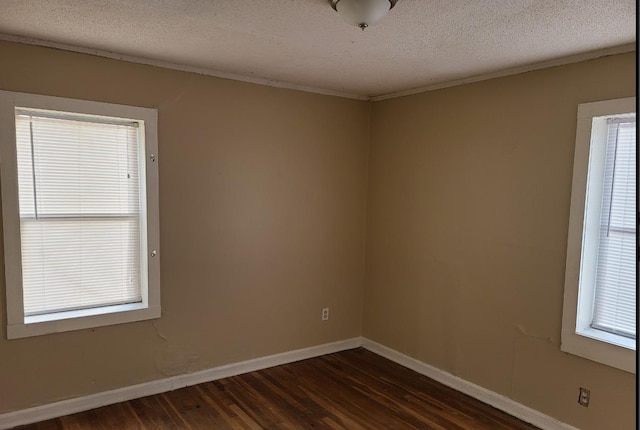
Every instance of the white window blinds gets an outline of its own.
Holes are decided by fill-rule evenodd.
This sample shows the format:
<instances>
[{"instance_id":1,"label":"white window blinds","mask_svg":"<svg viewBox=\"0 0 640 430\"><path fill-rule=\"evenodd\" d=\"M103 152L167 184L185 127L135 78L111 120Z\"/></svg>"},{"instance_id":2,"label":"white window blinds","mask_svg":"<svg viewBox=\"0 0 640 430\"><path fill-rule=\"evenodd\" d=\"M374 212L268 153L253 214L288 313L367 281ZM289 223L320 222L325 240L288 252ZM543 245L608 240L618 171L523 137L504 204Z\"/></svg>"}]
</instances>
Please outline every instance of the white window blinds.
<instances>
[{"instance_id":1,"label":"white window blinds","mask_svg":"<svg viewBox=\"0 0 640 430\"><path fill-rule=\"evenodd\" d=\"M140 234L141 228L138 128L136 123L110 118L61 115L56 112L16 109L16 138L24 309L25 316L135 302L141 302Z\"/></svg>"},{"instance_id":2,"label":"white window blinds","mask_svg":"<svg viewBox=\"0 0 640 430\"><path fill-rule=\"evenodd\" d=\"M592 327L632 338L636 338L636 157L636 123L634 118L608 119L608 127L603 194L600 227L593 320Z\"/></svg>"}]
</instances>

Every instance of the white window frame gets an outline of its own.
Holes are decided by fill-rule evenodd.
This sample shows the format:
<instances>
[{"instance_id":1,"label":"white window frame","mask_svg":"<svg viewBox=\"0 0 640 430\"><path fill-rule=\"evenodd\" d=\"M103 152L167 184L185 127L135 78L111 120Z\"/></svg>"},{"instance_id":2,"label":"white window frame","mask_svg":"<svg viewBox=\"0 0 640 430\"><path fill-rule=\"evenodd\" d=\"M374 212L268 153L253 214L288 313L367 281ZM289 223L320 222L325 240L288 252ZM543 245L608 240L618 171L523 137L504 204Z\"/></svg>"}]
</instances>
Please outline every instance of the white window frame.
<instances>
[{"instance_id":1,"label":"white window frame","mask_svg":"<svg viewBox=\"0 0 640 430\"><path fill-rule=\"evenodd\" d=\"M578 109L577 124L566 263L561 340L561 350L576 355L632 373L636 373L636 340L591 328L595 283L594 276L587 271L581 272L582 265L592 265L596 260L599 235L585 234L587 230L599 231L600 209L599 204L590 204L585 218L585 203L588 189L590 201L601 201L604 167L607 129L606 119L600 117L622 116L636 112L636 97L579 104Z\"/></svg>"},{"instance_id":2,"label":"white window frame","mask_svg":"<svg viewBox=\"0 0 640 430\"><path fill-rule=\"evenodd\" d=\"M14 92L0 91L0 159L5 261L7 312L7 338L11 339L152 319L161 317L160 298L160 266L158 181L157 110L153 109L73 99ZM146 183L146 261L140 263L147 266L147 282L142 284L142 303L116 305L25 317L23 304L21 247L16 146L15 108L28 108L121 118L144 123L144 163Z\"/></svg>"}]
</instances>

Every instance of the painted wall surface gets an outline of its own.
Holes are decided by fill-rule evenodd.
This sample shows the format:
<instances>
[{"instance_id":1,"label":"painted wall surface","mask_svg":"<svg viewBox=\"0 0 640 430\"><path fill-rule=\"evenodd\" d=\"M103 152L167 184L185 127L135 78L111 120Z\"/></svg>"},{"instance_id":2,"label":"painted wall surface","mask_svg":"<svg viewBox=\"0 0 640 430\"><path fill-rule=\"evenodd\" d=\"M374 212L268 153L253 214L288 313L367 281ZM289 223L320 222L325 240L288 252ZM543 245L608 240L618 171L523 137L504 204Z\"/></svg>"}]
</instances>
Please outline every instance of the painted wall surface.
<instances>
[{"instance_id":1,"label":"painted wall surface","mask_svg":"<svg viewBox=\"0 0 640 430\"><path fill-rule=\"evenodd\" d=\"M362 334L362 316L366 182L369 103L249 84L33 46L0 42L0 89L157 108L159 113L159 145L162 317L157 320L6 341L4 265L0 274L0 413L170 376L358 336ZM331 307L331 320L321 323L322 307Z\"/></svg>"},{"instance_id":2,"label":"painted wall surface","mask_svg":"<svg viewBox=\"0 0 640 430\"><path fill-rule=\"evenodd\" d=\"M635 430L635 375L559 351L565 263L577 109L578 103L633 96L635 92L635 52L374 103L372 107L368 203L364 336L460 377L507 396L527 406L585 430ZM592 390L589 409L577 404L579 386Z\"/></svg>"},{"instance_id":3,"label":"painted wall surface","mask_svg":"<svg viewBox=\"0 0 640 430\"><path fill-rule=\"evenodd\" d=\"M159 129L162 319L6 341L4 269L0 270L0 413L361 335L585 430L635 429L635 376L559 351L565 259L577 104L635 94L635 52L370 104L363 102L261 86L38 47L0 42L0 89L159 108ZM587 410L576 403L579 386L591 389L591 405ZM331 306L331 320L320 322L320 308Z\"/></svg>"}]
</instances>

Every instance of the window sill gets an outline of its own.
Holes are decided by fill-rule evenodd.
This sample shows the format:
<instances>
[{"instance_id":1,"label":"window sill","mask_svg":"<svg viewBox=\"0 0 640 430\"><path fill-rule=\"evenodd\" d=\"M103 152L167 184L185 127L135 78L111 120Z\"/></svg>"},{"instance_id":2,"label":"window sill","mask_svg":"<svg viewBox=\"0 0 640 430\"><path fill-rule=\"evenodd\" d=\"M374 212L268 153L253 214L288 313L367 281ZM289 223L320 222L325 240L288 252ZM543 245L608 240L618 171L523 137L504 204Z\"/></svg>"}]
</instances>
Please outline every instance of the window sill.
<instances>
[{"instance_id":1,"label":"window sill","mask_svg":"<svg viewBox=\"0 0 640 430\"><path fill-rule=\"evenodd\" d=\"M7 339L13 339L48 334L52 333L70 331L138 321L159 318L161 314L160 307L149 307L141 303L129 304L63 312L25 317L23 324L8 324L7 329Z\"/></svg>"},{"instance_id":2,"label":"window sill","mask_svg":"<svg viewBox=\"0 0 640 430\"><path fill-rule=\"evenodd\" d=\"M577 333L578 335L593 339L602 342L623 348L629 349L635 352L636 348L636 342L634 339L626 338L626 337L591 328L586 328L581 330Z\"/></svg>"},{"instance_id":3,"label":"window sill","mask_svg":"<svg viewBox=\"0 0 640 430\"><path fill-rule=\"evenodd\" d=\"M631 373L636 373L636 341L609 333L589 328L580 331L580 333L563 333L561 345L562 351L610 366Z\"/></svg>"}]
</instances>

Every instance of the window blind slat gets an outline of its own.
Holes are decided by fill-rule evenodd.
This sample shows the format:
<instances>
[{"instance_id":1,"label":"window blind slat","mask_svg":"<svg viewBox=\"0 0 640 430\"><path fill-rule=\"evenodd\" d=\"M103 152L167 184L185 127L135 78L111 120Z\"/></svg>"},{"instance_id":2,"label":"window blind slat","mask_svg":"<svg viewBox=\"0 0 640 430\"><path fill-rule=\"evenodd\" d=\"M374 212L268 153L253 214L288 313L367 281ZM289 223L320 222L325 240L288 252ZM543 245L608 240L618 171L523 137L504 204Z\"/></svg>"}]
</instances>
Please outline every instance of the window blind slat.
<instances>
[{"instance_id":1,"label":"window blind slat","mask_svg":"<svg viewBox=\"0 0 640 430\"><path fill-rule=\"evenodd\" d=\"M593 318L592 327L633 338L636 337L636 221L636 126L635 119L631 120L627 118L609 121L608 126L604 180L597 267Z\"/></svg>"},{"instance_id":2,"label":"window blind slat","mask_svg":"<svg viewBox=\"0 0 640 430\"><path fill-rule=\"evenodd\" d=\"M31 115L22 109L16 117L17 156L19 191L19 205L22 252L24 309L25 316L141 301L140 250L140 221L138 163L138 128L133 123L105 123L98 121L82 121L77 118L47 117L41 110Z\"/></svg>"}]
</instances>

